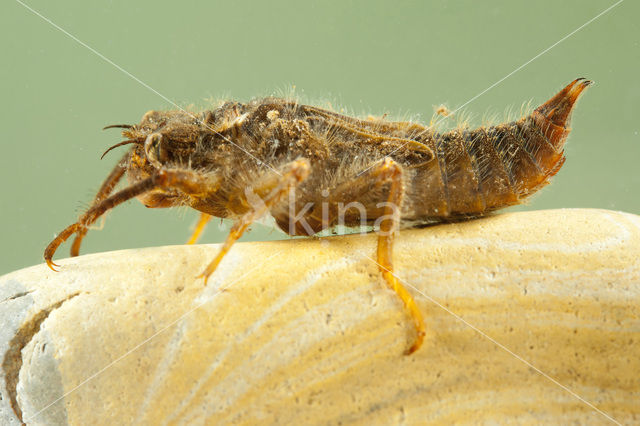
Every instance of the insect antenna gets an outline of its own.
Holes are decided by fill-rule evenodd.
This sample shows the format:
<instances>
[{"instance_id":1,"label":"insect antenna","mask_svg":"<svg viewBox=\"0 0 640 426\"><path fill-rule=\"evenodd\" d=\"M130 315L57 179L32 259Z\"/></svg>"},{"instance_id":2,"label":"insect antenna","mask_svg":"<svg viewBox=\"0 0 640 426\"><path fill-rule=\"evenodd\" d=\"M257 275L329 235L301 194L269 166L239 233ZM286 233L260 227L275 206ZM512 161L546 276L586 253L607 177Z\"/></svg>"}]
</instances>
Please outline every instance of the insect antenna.
<instances>
[{"instance_id":1,"label":"insect antenna","mask_svg":"<svg viewBox=\"0 0 640 426\"><path fill-rule=\"evenodd\" d=\"M109 148L102 154L101 159L110 151L113 149L118 147L124 145L135 143L139 144L143 142L140 140L125 140L127 141L123 141L114 145Z\"/></svg>"},{"instance_id":2,"label":"insect antenna","mask_svg":"<svg viewBox=\"0 0 640 426\"><path fill-rule=\"evenodd\" d=\"M109 125L104 127L103 130L104 130L112 128L124 128L129 129L133 127L132 125L124 124L112 124L114 125Z\"/></svg>"}]
</instances>

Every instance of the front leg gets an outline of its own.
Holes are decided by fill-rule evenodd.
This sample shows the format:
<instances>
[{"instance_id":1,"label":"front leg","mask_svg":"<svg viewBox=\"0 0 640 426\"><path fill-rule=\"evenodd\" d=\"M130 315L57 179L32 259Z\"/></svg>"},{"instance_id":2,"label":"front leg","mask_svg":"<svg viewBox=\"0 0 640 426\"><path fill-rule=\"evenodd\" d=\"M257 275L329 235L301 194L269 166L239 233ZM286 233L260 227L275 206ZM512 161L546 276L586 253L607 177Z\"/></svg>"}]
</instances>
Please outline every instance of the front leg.
<instances>
[{"instance_id":1,"label":"front leg","mask_svg":"<svg viewBox=\"0 0 640 426\"><path fill-rule=\"evenodd\" d=\"M111 193L118 183L126 171L126 164L130 153L126 153L116 165L99 189L91 204L91 206L97 205ZM82 241L88 230L86 227L78 231L71 247L70 252L71 256L78 256Z\"/></svg>"},{"instance_id":2,"label":"front leg","mask_svg":"<svg viewBox=\"0 0 640 426\"><path fill-rule=\"evenodd\" d=\"M109 210L133 198L141 196L155 190L178 190L185 194L193 196L202 196L216 191L219 185L220 180L219 176L202 175L190 170L160 170L154 175L129 186L110 196L97 201L81 216L77 222L67 227L54 238L45 249L44 258L48 266L55 271L54 266L58 266L52 260L57 248L73 234L77 234L81 238L86 234L88 227ZM109 192L104 191L104 197Z\"/></svg>"},{"instance_id":3,"label":"front leg","mask_svg":"<svg viewBox=\"0 0 640 426\"><path fill-rule=\"evenodd\" d=\"M300 159L287 164L282 170L282 174L276 177L272 176L266 176L262 184L258 184L253 190L253 196L260 196L256 194L267 194L259 203L251 202L251 200L246 200L246 195L242 194L239 196L251 204L249 211L239 218L233 226L222 247L216 256L206 268L198 277L204 278L205 285L210 275L215 271L222 259L230 249L233 244L240 238L247 228L256 220L267 213L272 207L283 199L289 192L300 184L310 174L310 164L308 160L304 159Z\"/></svg>"}]
</instances>

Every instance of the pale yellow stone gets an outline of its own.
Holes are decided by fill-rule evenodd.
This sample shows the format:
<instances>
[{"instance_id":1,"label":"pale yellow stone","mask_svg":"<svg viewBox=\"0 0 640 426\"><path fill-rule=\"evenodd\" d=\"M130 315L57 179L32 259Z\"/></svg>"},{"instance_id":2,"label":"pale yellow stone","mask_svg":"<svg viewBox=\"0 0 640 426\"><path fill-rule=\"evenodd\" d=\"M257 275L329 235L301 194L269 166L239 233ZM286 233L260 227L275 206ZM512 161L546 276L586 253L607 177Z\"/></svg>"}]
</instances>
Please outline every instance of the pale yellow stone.
<instances>
[{"instance_id":1,"label":"pale yellow stone","mask_svg":"<svg viewBox=\"0 0 640 426\"><path fill-rule=\"evenodd\" d=\"M175 246L94 254L59 261L62 272L54 273L41 264L0 277L0 353L4 359L1 379L0 424L19 424L11 407L12 395L27 424L271 424L348 423L363 424L478 423L609 423L611 418L623 424L640 423L640 216L601 210L556 210L498 215L469 222L402 231L395 244L395 269L416 299L429 327L423 348L410 357L402 354L414 338L414 328L394 293L387 289L374 262L376 235L236 244L206 285L196 277L217 252L219 245ZM12 391L10 377L20 369Z\"/></svg>"}]
</instances>

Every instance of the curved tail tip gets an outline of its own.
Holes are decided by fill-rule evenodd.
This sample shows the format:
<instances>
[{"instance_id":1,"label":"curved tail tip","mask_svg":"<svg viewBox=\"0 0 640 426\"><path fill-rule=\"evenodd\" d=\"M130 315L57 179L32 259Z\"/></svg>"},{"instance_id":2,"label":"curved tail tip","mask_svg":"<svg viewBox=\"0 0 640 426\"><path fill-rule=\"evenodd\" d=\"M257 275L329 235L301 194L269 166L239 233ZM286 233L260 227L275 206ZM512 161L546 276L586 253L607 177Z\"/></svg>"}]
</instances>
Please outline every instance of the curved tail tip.
<instances>
[{"instance_id":1,"label":"curved tail tip","mask_svg":"<svg viewBox=\"0 0 640 426\"><path fill-rule=\"evenodd\" d=\"M582 77L573 81L564 88L548 101L535 110L548 120L557 126L568 127L571 113L577 100L586 88L593 84L593 82Z\"/></svg>"},{"instance_id":2,"label":"curved tail tip","mask_svg":"<svg viewBox=\"0 0 640 426\"><path fill-rule=\"evenodd\" d=\"M594 80L589 80L583 77L580 77L572 82L569 86L573 86L577 84L579 84L577 86L573 87L574 89L579 88L579 92L582 92L585 88L594 84Z\"/></svg>"}]
</instances>

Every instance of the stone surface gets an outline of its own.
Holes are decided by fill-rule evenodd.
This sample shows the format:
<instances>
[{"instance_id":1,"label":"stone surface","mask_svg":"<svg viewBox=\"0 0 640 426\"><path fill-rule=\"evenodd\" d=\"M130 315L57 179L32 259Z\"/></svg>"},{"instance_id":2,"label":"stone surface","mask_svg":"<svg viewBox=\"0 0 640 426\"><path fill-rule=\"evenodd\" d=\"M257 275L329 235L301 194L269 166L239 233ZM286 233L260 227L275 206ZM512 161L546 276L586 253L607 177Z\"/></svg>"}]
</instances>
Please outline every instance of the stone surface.
<instances>
[{"instance_id":1,"label":"stone surface","mask_svg":"<svg viewBox=\"0 0 640 426\"><path fill-rule=\"evenodd\" d=\"M0 357L0 424L31 424L114 424L327 423L386 424L506 422L609 423L607 416L625 424L640 423L640 216L601 210L556 210L498 215L481 220L401 231L395 246L396 269L424 312L428 330L424 346L411 357L402 354L414 337L413 326L395 295L386 288L373 261L376 240L374 235L237 244L205 286L196 276L216 253L218 245L176 246L100 253L59 261L63 268L56 274L41 264L0 277Z\"/></svg>"}]
</instances>

